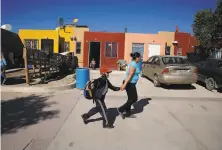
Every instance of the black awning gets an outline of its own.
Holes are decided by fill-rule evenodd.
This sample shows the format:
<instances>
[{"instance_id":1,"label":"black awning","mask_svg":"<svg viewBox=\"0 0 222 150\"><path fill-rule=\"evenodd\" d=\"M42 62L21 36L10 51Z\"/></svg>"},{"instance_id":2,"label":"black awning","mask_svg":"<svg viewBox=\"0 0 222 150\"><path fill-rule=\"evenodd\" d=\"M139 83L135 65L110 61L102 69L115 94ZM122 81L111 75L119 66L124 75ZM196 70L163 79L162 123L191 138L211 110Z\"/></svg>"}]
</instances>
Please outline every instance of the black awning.
<instances>
[{"instance_id":1,"label":"black awning","mask_svg":"<svg viewBox=\"0 0 222 150\"><path fill-rule=\"evenodd\" d=\"M4 54L4 55L8 55L11 51L12 53L13 51L14 55L22 55L23 53L23 48L24 46L19 36L18 35L18 34L8 31L4 29L1 29L1 49Z\"/></svg>"}]
</instances>

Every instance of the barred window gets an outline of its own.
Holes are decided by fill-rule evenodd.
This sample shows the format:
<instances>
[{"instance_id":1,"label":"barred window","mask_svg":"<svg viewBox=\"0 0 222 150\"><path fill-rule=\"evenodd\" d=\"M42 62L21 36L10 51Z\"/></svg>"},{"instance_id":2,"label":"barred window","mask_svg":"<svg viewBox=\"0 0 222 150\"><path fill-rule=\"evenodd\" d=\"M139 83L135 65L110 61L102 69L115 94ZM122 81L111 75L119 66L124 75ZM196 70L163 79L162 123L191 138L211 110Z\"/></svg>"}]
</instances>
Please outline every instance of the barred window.
<instances>
[{"instance_id":1,"label":"barred window","mask_svg":"<svg viewBox=\"0 0 222 150\"><path fill-rule=\"evenodd\" d=\"M170 55L170 51L171 47L170 46L166 46L165 49L165 55Z\"/></svg>"},{"instance_id":2,"label":"barred window","mask_svg":"<svg viewBox=\"0 0 222 150\"><path fill-rule=\"evenodd\" d=\"M105 57L116 58L117 58L118 48L118 43L116 42L106 42L105 47Z\"/></svg>"},{"instance_id":3,"label":"barred window","mask_svg":"<svg viewBox=\"0 0 222 150\"><path fill-rule=\"evenodd\" d=\"M182 48L178 48L177 51L177 56L182 56Z\"/></svg>"},{"instance_id":4,"label":"barred window","mask_svg":"<svg viewBox=\"0 0 222 150\"><path fill-rule=\"evenodd\" d=\"M27 48L36 49L40 48L38 46L38 40L24 40L25 42L25 47Z\"/></svg>"},{"instance_id":5,"label":"barred window","mask_svg":"<svg viewBox=\"0 0 222 150\"><path fill-rule=\"evenodd\" d=\"M69 42L65 42L65 52L69 52L70 50L70 43Z\"/></svg>"},{"instance_id":6,"label":"barred window","mask_svg":"<svg viewBox=\"0 0 222 150\"><path fill-rule=\"evenodd\" d=\"M81 42L76 42L76 54L81 54Z\"/></svg>"}]
</instances>

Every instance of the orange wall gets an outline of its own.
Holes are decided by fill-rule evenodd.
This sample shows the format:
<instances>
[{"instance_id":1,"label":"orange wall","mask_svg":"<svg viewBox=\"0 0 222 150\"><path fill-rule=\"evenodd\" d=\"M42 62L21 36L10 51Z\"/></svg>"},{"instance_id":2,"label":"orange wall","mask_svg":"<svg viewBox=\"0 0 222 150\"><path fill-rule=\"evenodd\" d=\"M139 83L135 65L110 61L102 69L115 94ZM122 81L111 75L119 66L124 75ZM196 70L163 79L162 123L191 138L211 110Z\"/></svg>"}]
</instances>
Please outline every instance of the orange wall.
<instances>
[{"instance_id":1,"label":"orange wall","mask_svg":"<svg viewBox=\"0 0 222 150\"><path fill-rule=\"evenodd\" d=\"M130 58L130 54L132 51L132 43L144 43L144 60L147 60L148 58L148 45L151 44L159 44L161 46L161 50L160 54L163 55L165 55L165 39L160 36L159 36L156 34L147 34L131 33L126 33L125 36L125 48L124 59L128 62L130 61L131 57Z\"/></svg>"},{"instance_id":2,"label":"orange wall","mask_svg":"<svg viewBox=\"0 0 222 150\"><path fill-rule=\"evenodd\" d=\"M89 62L88 57L89 59L89 42L97 41L101 42L101 52L100 50L101 58L101 66L105 66L109 68L110 69L118 69L117 61L121 59L124 59L124 48L125 34L123 33L119 33L101 32L85 32L84 35L84 46L83 61L83 65L84 67L88 67ZM109 58L105 57L105 42L117 42L118 44L118 53L117 58Z\"/></svg>"}]
</instances>

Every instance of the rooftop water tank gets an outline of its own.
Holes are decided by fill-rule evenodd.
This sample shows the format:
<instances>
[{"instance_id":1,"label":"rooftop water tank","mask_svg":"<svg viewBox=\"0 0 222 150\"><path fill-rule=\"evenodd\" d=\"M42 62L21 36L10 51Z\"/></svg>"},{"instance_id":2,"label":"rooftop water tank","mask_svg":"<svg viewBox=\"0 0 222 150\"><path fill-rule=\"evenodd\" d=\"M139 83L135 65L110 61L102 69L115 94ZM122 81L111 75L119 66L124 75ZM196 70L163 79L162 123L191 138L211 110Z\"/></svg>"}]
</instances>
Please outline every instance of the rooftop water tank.
<instances>
[{"instance_id":1,"label":"rooftop water tank","mask_svg":"<svg viewBox=\"0 0 222 150\"><path fill-rule=\"evenodd\" d=\"M9 24L4 24L6 25L2 25L1 28L9 31L12 31L12 26Z\"/></svg>"}]
</instances>

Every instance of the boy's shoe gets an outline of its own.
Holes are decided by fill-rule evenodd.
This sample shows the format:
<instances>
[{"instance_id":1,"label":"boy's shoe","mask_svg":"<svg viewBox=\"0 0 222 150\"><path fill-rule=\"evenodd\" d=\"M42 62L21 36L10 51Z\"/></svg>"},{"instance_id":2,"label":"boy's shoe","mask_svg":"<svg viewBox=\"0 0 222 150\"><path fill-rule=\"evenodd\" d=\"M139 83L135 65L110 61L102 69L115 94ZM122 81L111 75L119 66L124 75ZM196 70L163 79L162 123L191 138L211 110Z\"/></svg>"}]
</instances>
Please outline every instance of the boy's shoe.
<instances>
[{"instance_id":1,"label":"boy's shoe","mask_svg":"<svg viewBox=\"0 0 222 150\"><path fill-rule=\"evenodd\" d=\"M86 114L84 114L82 115L81 116L83 120L84 124L88 124L87 118L88 119L86 116Z\"/></svg>"},{"instance_id":2,"label":"boy's shoe","mask_svg":"<svg viewBox=\"0 0 222 150\"><path fill-rule=\"evenodd\" d=\"M135 115L131 114L130 115L126 114L125 117L128 118L137 118Z\"/></svg>"},{"instance_id":3,"label":"boy's shoe","mask_svg":"<svg viewBox=\"0 0 222 150\"><path fill-rule=\"evenodd\" d=\"M103 128L111 129L115 127L114 126L110 124L103 124Z\"/></svg>"},{"instance_id":4,"label":"boy's shoe","mask_svg":"<svg viewBox=\"0 0 222 150\"><path fill-rule=\"evenodd\" d=\"M122 118L123 119L125 119L125 115L121 112L120 113L119 108L117 108L117 111Z\"/></svg>"}]
</instances>

